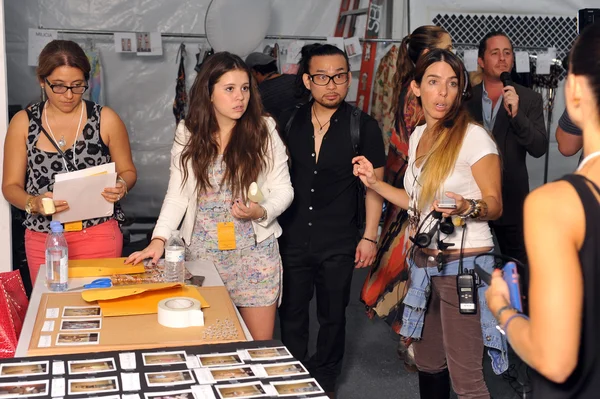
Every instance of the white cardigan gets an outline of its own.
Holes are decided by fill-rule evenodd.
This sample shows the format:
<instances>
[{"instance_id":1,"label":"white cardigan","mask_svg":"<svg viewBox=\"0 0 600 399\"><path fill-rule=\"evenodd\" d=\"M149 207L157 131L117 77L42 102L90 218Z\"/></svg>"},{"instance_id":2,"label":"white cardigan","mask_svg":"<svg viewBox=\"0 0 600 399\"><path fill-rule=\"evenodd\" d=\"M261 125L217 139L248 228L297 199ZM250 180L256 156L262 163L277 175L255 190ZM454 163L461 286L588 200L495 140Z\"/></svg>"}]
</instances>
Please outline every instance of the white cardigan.
<instances>
[{"instance_id":1,"label":"white cardigan","mask_svg":"<svg viewBox=\"0 0 600 399\"><path fill-rule=\"evenodd\" d=\"M196 190L196 180L191 165L187 164L188 172L188 179L182 187L183 176L180 160L181 154L190 137L190 133L182 119L177 128L175 138L171 153L170 177L167 191L154 232L152 237L169 238L173 230L176 230L185 214L181 228L181 237L185 240L186 244L190 244L196 218L198 194ZM267 168L258 175L257 183L264 196L264 201L260 204L267 210L267 219L259 223L252 221L257 242L261 242L273 234L277 237L281 236L282 230L276 218L287 209L292 202L294 194L290 179L286 149L276 129L276 122L270 117L266 119L270 135L270 149L267 153Z\"/></svg>"}]
</instances>

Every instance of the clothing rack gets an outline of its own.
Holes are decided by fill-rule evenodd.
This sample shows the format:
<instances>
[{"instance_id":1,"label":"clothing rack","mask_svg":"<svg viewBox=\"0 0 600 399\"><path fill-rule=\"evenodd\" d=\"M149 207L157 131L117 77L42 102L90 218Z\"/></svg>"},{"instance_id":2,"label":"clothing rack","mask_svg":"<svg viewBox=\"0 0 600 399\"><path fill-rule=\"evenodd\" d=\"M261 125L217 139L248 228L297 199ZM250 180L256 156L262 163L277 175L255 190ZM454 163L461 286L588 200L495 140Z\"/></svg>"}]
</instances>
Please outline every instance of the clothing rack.
<instances>
[{"instance_id":1,"label":"clothing rack","mask_svg":"<svg viewBox=\"0 0 600 399\"><path fill-rule=\"evenodd\" d=\"M94 35L109 36L115 33L139 33L134 31L104 30L78 29L55 29L43 27L37 27L41 30L54 30L61 34L78 35ZM309 36L287 35L266 35L264 39L275 40L294 40L317 41L327 41L327 36ZM161 37L178 38L185 38L206 39L208 35L204 34L184 33L161 32ZM358 38L362 42L400 43L402 39L381 38L371 39Z\"/></svg>"}]
</instances>

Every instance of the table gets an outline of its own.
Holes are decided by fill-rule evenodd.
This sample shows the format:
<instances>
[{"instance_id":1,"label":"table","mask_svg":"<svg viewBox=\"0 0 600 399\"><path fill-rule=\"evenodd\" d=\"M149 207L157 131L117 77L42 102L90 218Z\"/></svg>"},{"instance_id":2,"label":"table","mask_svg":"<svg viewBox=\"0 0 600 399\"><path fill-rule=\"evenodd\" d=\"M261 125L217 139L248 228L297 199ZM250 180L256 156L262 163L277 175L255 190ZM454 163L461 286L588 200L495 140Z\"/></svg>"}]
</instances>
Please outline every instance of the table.
<instances>
[{"instance_id":1,"label":"table","mask_svg":"<svg viewBox=\"0 0 600 399\"><path fill-rule=\"evenodd\" d=\"M45 285L45 274L46 272L45 265L41 265L37 279L31 295L28 308L21 333L15 353L15 357L26 357L30 342L42 295L44 293L50 292ZM186 267L192 275L202 275L206 277L202 286L222 286L224 285L213 263L208 261L191 261L186 263ZM69 287L78 287L91 282L98 277L90 277L86 278L69 278ZM237 315L247 340L251 341L252 337L239 312L234 306Z\"/></svg>"}]
</instances>

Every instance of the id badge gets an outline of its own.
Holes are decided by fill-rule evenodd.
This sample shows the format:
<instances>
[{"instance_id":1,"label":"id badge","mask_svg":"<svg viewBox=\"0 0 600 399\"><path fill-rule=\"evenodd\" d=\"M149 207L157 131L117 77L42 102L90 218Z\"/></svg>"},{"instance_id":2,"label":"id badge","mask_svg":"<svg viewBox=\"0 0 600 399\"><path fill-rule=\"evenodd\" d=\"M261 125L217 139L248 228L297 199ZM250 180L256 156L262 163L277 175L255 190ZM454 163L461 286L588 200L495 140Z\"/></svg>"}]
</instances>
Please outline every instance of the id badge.
<instances>
[{"instance_id":1,"label":"id badge","mask_svg":"<svg viewBox=\"0 0 600 399\"><path fill-rule=\"evenodd\" d=\"M232 250L236 249L235 230L234 226L234 222L221 222L217 224L218 250Z\"/></svg>"},{"instance_id":2,"label":"id badge","mask_svg":"<svg viewBox=\"0 0 600 399\"><path fill-rule=\"evenodd\" d=\"M83 230L82 223L82 221L76 221L72 222L64 223L64 231L66 232L70 232L79 231Z\"/></svg>"}]
</instances>

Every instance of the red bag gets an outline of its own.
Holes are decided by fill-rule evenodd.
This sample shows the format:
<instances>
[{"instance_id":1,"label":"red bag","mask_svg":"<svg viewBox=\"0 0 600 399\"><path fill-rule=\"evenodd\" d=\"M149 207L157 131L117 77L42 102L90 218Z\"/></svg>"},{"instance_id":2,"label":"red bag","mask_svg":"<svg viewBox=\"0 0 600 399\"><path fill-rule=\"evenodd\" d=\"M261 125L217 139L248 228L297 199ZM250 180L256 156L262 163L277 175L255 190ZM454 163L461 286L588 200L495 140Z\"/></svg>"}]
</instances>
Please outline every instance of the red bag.
<instances>
[{"instance_id":1,"label":"red bag","mask_svg":"<svg viewBox=\"0 0 600 399\"><path fill-rule=\"evenodd\" d=\"M17 344L21 331L25 317L28 305L28 301L19 270L15 271L0 273L0 358L10 358L14 357Z\"/></svg>"}]
</instances>

